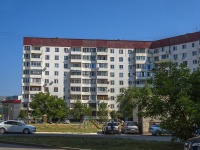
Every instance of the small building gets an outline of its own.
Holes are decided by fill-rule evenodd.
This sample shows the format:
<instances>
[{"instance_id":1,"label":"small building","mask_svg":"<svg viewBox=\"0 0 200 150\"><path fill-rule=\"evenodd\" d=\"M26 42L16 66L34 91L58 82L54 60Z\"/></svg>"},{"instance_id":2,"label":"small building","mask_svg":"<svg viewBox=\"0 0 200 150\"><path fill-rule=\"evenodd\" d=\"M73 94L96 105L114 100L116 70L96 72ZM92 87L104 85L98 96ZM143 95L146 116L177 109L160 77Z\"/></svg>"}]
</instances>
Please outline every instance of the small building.
<instances>
[{"instance_id":1,"label":"small building","mask_svg":"<svg viewBox=\"0 0 200 150\"><path fill-rule=\"evenodd\" d=\"M10 120L17 119L20 112L21 104L21 100L5 100L1 101L0 111L2 121L3 120Z\"/></svg>"}]
</instances>

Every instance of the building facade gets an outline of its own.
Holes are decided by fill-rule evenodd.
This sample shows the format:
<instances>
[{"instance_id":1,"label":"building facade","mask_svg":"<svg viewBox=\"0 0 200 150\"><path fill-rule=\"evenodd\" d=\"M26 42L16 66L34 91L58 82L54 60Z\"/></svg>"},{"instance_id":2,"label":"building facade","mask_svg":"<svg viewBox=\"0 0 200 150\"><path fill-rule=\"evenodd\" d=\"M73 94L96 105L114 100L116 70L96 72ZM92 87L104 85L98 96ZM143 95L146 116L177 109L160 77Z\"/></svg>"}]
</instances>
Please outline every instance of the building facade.
<instances>
[{"instance_id":1,"label":"building facade","mask_svg":"<svg viewBox=\"0 0 200 150\"><path fill-rule=\"evenodd\" d=\"M200 53L200 32L196 32L179 36L153 41L139 41L117 40L75 39L51 38L41 38L25 37L23 44L22 87L22 101L23 107L27 108L32 96L39 92L48 92L56 97L62 97L70 108L77 99L93 108L93 116L95 116L98 109L98 104L102 102L108 103L107 104L109 111L118 110L119 106L116 101L116 96L121 92L124 87L143 86L148 78L152 76L151 70L154 64L160 62L171 61L178 64L182 63L187 64L191 71L195 71L198 65Z\"/></svg>"}]
</instances>

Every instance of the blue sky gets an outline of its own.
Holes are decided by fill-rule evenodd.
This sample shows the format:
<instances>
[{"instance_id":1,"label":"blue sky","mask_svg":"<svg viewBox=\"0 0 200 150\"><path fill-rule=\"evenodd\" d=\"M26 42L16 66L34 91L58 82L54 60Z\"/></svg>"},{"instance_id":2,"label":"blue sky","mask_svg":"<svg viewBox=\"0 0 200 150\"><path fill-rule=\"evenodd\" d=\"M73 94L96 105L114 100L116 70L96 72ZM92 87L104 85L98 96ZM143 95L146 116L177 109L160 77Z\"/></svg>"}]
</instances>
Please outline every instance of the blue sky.
<instances>
[{"instance_id":1,"label":"blue sky","mask_svg":"<svg viewBox=\"0 0 200 150\"><path fill-rule=\"evenodd\" d=\"M79 38L84 38L89 39L93 38L98 39L113 39L136 40L142 40L149 41L183 34L198 31L200 31L200 11L199 13L200 0L0 0L0 70L0 96L21 95L22 59L22 50L23 36L44 37Z\"/></svg>"}]
</instances>

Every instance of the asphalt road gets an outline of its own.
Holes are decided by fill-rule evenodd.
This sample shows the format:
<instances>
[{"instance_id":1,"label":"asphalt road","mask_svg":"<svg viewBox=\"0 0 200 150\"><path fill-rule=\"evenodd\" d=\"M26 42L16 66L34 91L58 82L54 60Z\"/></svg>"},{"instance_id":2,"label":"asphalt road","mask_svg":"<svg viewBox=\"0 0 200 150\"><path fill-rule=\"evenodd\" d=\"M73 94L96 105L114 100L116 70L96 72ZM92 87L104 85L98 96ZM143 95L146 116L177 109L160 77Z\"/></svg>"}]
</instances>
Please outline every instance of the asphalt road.
<instances>
[{"instance_id":1,"label":"asphalt road","mask_svg":"<svg viewBox=\"0 0 200 150\"><path fill-rule=\"evenodd\" d=\"M90 137L107 138L120 138L136 140L140 140L157 141L171 141L171 136L160 136L144 135L127 134L114 135L106 134L78 134L62 133L33 133L35 134L23 135L26 136L54 136L71 137ZM4 134L2 135L1 136L1 137L6 136L11 136L22 135L24 134Z\"/></svg>"}]
</instances>

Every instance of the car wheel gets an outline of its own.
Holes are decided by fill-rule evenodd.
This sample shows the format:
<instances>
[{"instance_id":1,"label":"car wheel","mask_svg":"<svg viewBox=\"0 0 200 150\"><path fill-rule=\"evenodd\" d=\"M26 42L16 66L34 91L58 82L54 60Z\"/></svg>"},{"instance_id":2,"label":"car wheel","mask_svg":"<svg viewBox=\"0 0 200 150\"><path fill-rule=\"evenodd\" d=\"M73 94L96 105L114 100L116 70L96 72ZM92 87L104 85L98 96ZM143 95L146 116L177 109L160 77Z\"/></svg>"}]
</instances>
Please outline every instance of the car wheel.
<instances>
[{"instance_id":1,"label":"car wheel","mask_svg":"<svg viewBox=\"0 0 200 150\"><path fill-rule=\"evenodd\" d=\"M0 134L4 134L6 131L4 128L0 128Z\"/></svg>"},{"instance_id":2,"label":"car wheel","mask_svg":"<svg viewBox=\"0 0 200 150\"><path fill-rule=\"evenodd\" d=\"M159 136L161 134L157 131L155 134L155 136Z\"/></svg>"},{"instance_id":3,"label":"car wheel","mask_svg":"<svg viewBox=\"0 0 200 150\"><path fill-rule=\"evenodd\" d=\"M27 128L23 130L24 135L25 134L29 134L30 133L29 128L28 130Z\"/></svg>"}]
</instances>

